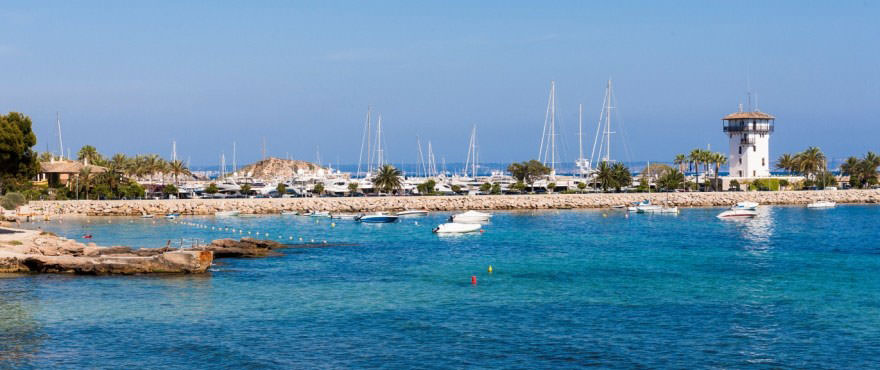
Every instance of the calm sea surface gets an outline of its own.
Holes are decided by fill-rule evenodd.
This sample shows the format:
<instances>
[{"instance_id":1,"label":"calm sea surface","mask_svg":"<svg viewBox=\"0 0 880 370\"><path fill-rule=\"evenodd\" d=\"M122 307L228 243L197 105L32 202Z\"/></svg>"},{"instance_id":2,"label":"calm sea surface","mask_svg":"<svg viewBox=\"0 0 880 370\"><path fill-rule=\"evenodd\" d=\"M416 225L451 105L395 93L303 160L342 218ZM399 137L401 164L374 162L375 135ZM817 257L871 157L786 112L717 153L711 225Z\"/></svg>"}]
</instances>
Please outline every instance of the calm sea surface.
<instances>
[{"instance_id":1,"label":"calm sea surface","mask_svg":"<svg viewBox=\"0 0 880 370\"><path fill-rule=\"evenodd\" d=\"M880 353L880 206L842 206L828 210L810 210L800 207L764 207L759 218L748 221L721 221L714 217L721 209L683 209L680 215L628 215L618 211L498 212L482 234L443 237L432 234L430 229L448 217L448 213L405 219L397 224L373 225L291 216L267 216L251 218L182 217L179 223L128 218L97 218L30 225L75 238L90 232L99 245L163 246L169 240L178 245L183 238L208 240L259 232L276 240L354 244L350 246L285 250L283 256L263 259L220 260L211 273L200 276L160 276L108 277L37 275L0 277L0 368L245 368L382 367L455 368L470 367L561 368L588 365L611 367L801 367L854 368L877 367Z\"/></svg>"}]
</instances>

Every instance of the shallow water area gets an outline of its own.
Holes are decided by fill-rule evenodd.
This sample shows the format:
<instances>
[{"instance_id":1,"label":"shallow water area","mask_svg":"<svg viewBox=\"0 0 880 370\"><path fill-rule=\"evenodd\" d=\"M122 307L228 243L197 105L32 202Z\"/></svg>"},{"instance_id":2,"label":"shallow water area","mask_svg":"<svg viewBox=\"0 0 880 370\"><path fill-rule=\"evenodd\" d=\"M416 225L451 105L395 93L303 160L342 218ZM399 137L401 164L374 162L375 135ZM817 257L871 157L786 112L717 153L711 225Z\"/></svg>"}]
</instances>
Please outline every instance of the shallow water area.
<instances>
[{"instance_id":1,"label":"shallow water area","mask_svg":"<svg viewBox=\"0 0 880 370\"><path fill-rule=\"evenodd\" d=\"M406 218L395 224L362 224L350 221L292 216L225 217L183 216L176 220L111 217L74 218L25 225L83 241L84 234L97 244L149 247L188 245L225 237L254 237L292 243L328 243L326 248L286 249L280 257L220 260L208 275L112 277L17 275L0 277L0 368L95 367L241 368L246 367L569 367L587 365L614 367L870 367L880 355L880 245L876 240L880 206L848 205L826 210L810 210L803 207L762 207L756 219L731 221L714 218L721 208L682 209L679 215L646 215L613 210L497 212L482 233L441 236L430 231L450 216L449 212Z\"/></svg>"}]
</instances>

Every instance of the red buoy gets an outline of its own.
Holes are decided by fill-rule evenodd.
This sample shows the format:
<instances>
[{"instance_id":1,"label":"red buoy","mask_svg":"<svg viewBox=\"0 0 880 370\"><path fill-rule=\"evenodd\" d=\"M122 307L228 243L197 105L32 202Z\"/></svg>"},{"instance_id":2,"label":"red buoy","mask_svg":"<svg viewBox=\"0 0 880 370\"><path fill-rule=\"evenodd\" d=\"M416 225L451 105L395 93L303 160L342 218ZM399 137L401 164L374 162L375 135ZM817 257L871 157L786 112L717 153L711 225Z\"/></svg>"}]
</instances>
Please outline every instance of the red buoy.
<instances>
[{"instance_id":1,"label":"red buoy","mask_svg":"<svg viewBox=\"0 0 880 370\"><path fill-rule=\"evenodd\" d=\"M471 283L472 285L476 285L477 284L477 280L476 276L471 276Z\"/></svg>"}]
</instances>

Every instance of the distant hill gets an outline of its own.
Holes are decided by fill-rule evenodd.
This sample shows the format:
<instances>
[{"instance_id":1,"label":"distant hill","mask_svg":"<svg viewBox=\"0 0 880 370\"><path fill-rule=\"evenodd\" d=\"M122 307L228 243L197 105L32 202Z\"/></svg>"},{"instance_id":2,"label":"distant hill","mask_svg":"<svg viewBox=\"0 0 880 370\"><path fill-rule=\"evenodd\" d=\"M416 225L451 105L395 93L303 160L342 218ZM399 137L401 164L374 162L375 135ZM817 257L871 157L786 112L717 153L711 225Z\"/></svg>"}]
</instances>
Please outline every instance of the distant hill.
<instances>
[{"instance_id":1,"label":"distant hill","mask_svg":"<svg viewBox=\"0 0 880 370\"><path fill-rule=\"evenodd\" d=\"M321 167L313 163L299 160L291 160L271 157L243 167L238 170L239 175L248 177L263 178L292 177L301 170L304 173L316 172Z\"/></svg>"}]
</instances>

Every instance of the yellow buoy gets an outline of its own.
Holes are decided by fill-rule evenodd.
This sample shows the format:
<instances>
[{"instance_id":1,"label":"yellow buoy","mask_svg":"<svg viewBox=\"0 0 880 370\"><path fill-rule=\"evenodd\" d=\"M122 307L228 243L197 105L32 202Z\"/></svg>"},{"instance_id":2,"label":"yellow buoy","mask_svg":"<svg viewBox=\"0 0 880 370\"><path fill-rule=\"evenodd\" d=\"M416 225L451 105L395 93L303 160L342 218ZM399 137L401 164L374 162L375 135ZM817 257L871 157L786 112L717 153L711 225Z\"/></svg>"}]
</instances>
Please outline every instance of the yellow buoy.
<instances>
[{"instance_id":1,"label":"yellow buoy","mask_svg":"<svg viewBox=\"0 0 880 370\"><path fill-rule=\"evenodd\" d=\"M331 227L335 227L336 226L335 222L333 223L331 223Z\"/></svg>"},{"instance_id":2,"label":"yellow buoy","mask_svg":"<svg viewBox=\"0 0 880 370\"><path fill-rule=\"evenodd\" d=\"M493 272L493 268L490 264L488 268L488 273L492 273Z\"/></svg>"}]
</instances>

